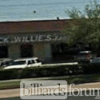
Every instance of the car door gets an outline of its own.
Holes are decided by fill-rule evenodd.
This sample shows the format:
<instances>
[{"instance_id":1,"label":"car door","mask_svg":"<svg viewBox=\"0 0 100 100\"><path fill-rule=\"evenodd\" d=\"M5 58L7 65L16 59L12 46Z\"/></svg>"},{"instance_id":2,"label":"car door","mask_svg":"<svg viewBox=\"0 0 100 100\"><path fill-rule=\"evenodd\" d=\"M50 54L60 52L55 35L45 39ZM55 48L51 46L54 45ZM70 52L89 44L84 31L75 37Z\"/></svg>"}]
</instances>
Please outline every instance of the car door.
<instances>
[{"instance_id":1,"label":"car door","mask_svg":"<svg viewBox=\"0 0 100 100\"><path fill-rule=\"evenodd\" d=\"M30 60L28 60L27 65L28 67L32 67L32 61Z\"/></svg>"},{"instance_id":2,"label":"car door","mask_svg":"<svg viewBox=\"0 0 100 100\"><path fill-rule=\"evenodd\" d=\"M32 67L37 66L36 62L33 60L28 60L28 67Z\"/></svg>"},{"instance_id":3,"label":"car door","mask_svg":"<svg viewBox=\"0 0 100 100\"><path fill-rule=\"evenodd\" d=\"M38 59L35 59L38 67L39 66L43 63Z\"/></svg>"},{"instance_id":4,"label":"car door","mask_svg":"<svg viewBox=\"0 0 100 100\"><path fill-rule=\"evenodd\" d=\"M33 68L34 66L38 66L38 65L35 60L32 60L32 64Z\"/></svg>"}]
</instances>

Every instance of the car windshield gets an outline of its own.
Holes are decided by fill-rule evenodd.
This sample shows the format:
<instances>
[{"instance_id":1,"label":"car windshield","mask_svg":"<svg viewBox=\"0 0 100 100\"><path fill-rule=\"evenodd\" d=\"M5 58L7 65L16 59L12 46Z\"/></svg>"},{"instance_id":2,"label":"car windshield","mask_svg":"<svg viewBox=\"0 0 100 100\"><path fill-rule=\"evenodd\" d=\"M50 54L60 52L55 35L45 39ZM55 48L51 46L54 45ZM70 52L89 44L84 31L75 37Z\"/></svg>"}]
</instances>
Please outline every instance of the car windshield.
<instances>
[{"instance_id":1,"label":"car windshield","mask_svg":"<svg viewBox=\"0 0 100 100\"><path fill-rule=\"evenodd\" d=\"M22 65L26 63L26 61L14 61L9 64L10 66L13 65Z\"/></svg>"}]
</instances>

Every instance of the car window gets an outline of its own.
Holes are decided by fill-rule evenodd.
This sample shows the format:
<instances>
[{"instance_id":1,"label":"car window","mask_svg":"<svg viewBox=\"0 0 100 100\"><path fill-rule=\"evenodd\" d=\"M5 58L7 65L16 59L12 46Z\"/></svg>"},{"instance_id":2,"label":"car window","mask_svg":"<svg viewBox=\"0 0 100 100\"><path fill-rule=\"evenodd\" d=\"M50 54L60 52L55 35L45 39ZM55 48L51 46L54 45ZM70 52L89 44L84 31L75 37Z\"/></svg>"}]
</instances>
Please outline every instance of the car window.
<instances>
[{"instance_id":1,"label":"car window","mask_svg":"<svg viewBox=\"0 0 100 100\"><path fill-rule=\"evenodd\" d=\"M36 59L37 63L42 62L38 59Z\"/></svg>"},{"instance_id":2,"label":"car window","mask_svg":"<svg viewBox=\"0 0 100 100\"><path fill-rule=\"evenodd\" d=\"M36 61L32 60L32 64L36 63L34 62Z\"/></svg>"},{"instance_id":3,"label":"car window","mask_svg":"<svg viewBox=\"0 0 100 100\"><path fill-rule=\"evenodd\" d=\"M34 64L36 62L34 60L30 60L29 59L28 64Z\"/></svg>"},{"instance_id":4,"label":"car window","mask_svg":"<svg viewBox=\"0 0 100 100\"><path fill-rule=\"evenodd\" d=\"M26 63L26 61L14 61L9 64L11 65L22 65Z\"/></svg>"},{"instance_id":5,"label":"car window","mask_svg":"<svg viewBox=\"0 0 100 100\"><path fill-rule=\"evenodd\" d=\"M29 59L28 64L32 64L32 61L30 60Z\"/></svg>"}]
</instances>

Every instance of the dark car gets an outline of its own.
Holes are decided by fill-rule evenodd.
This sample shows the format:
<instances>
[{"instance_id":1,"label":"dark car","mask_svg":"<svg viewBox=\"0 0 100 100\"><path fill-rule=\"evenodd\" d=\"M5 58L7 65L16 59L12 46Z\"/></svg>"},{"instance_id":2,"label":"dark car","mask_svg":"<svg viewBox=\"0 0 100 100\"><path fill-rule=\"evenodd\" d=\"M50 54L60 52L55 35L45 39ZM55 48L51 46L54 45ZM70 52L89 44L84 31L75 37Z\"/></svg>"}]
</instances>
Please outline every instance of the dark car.
<instances>
[{"instance_id":1,"label":"dark car","mask_svg":"<svg viewBox=\"0 0 100 100\"><path fill-rule=\"evenodd\" d=\"M100 64L100 57L99 57L92 59L90 63L93 64Z\"/></svg>"},{"instance_id":2,"label":"dark car","mask_svg":"<svg viewBox=\"0 0 100 100\"><path fill-rule=\"evenodd\" d=\"M89 62L94 58L96 57L95 53L94 55L92 51L80 51L78 55L76 56L75 57L75 61L76 59L79 63L82 62Z\"/></svg>"}]
</instances>

